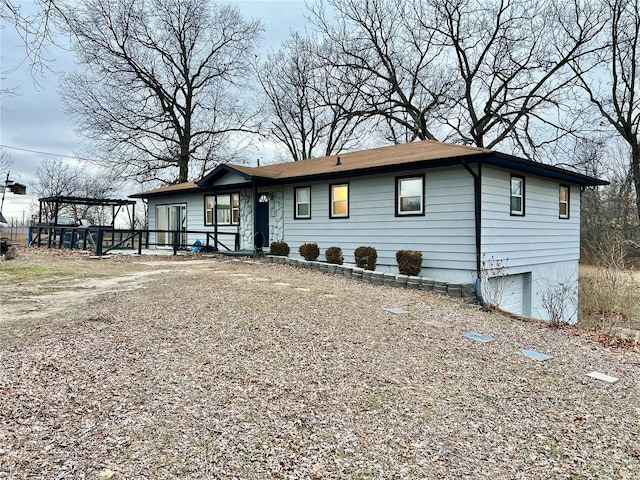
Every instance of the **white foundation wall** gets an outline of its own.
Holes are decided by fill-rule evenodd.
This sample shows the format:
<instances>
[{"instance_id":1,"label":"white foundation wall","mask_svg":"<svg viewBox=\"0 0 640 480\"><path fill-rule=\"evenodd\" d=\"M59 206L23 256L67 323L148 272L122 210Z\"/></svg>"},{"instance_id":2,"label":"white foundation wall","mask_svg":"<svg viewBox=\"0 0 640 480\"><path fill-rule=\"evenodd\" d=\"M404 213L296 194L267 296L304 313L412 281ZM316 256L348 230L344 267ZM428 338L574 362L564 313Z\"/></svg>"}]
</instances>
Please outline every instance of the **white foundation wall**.
<instances>
[{"instance_id":1,"label":"white foundation wall","mask_svg":"<svg viewBox=\"0 0 640 480\"><path fill-rule=\"evenodd\" d=\"M552 298L556 300L562 300L564 307L561 314L563 321L573 324L577 322L578 302L578 261L569 260L562 262L557 262L505 269L500 275L483 280L489 282L490 287L483 287L483 295L486 302L496 303L501 309L514 314L546 320L551 320L550 312L544 305L544 298Z\"/></svg>"}]
</instances>

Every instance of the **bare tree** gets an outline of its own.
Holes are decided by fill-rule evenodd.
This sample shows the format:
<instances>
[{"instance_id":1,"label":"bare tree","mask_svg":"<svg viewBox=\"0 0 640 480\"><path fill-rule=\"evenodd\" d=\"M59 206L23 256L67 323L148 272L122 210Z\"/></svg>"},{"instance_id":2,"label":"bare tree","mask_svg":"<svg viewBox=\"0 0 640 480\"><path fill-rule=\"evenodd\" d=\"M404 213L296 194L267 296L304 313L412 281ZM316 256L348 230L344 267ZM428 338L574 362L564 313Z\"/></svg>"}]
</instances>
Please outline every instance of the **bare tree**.
<instances>
[{"instance_id":1,"label":"bare tree","mask_svg":"<svg viewBox=\"0 0 640 480\"><path fill-rule=\"evenodd\" d=\"M28 63L32 74L41 73L48 68L49 63L53 60L47 56L47 48L55 43L56 24L65 17L63 12L67 7L66 1L58 0L34 0L34 5L26 12L24 2L18 2L14 0L0 0L0 19L7 24L12 25L22 40L25 51L24 61ZM15 95L16 89L11 88L0 88L0 96L7 95ZM2 71L2 80L6 78L8 71Z\"/></svg>"},{"instance_id":2,"label":"bare tree","mask_svg":"<svg viewBox=\"0 0 640 480\"><path fill-rule=\"evenodd\" d=\"M460 80L459 95L452 99L455 103L454 114L445 120L457 140L480 147L491 148L505 144L525 155L533 155L540 146L557 141L562 136L575 133L575 126L568 123L569 117L564 109L572 107L573 100L569 88L574 77L568 63L592 53L590 43L603 28L598 11L587 2L573 1L536 0L532 1L506 0L488 2L477 0L428 0L428 6L434 10L437 19L431 23L421 22L424 29L436 28L438 40L446 49L449 66Z\"/></svg>"},{"instance_id":3,"label":"bare tree","mask_svg":"<svg viewBox=\"0 0 640 480\"><path fill-rule=\"evenodd\" d=\"M14 162L14 160L9 153L4 150L5 149L0 148L0 175L7 173L10 169ZM0 183L4 181L4 177L0 177Z\"/></svg>"},{"instance_id":4,"label":"bare tree","mask_svg":"<svg viewBox=\"0 0 640 480\"><path fill-rule=\"evenodd\" d=\"M253 131L251 114L239 85L247 72L250 56L261 31L259 21L246 22L235 8L199 0L89 0L67 14L68 25L75 42L75 51L86 72L66 75L61 88L68 110L76 121L80 132L93 141L104 152L105 164L119 171L121 176L141 181L183 182L192 178L194 168L198 174L225 159L229 151L222 148L236 132Z\"/></svg>"},{"instance_id":5,"label":"bare tree","mask_svg":"<svg viewBox=\"0 0 640 480\"><path fill-rule=\"evenodd\" d=\"M363 118L352 115L359 101L358 86L336 75L333 66L321 60L319 52L326 56L330 47L312 38L304 38L298 33L292 33L279 50L268 55L266 60L256 67L256 73L266 99L268 115L266 135L275 139L286 147L291 157L295 161L321 156L327 156L357 146L361 138L357 130Z\"/></svg>"},{"instance_id":6,"label":"bare tree","mask_svg":"<svg viewBox=\"0 0 640 480\"><path fill-rule=\"evenodd\" d=\"M313 22L341 54L335 65L337 69L361 73L356 78L368 109L356 113L376 117L390 139L397 142L418 139L440 139L489 148L500 146L533 157L537 149L568 135L575 135L579 125L571 122L573 72L568 63L593 52L591 42L603 28L598 9L583 1L529 0L326 0L333 10L327 9L325 3L317 2L312 8Z\"/></svg>"},{"instance_id":7,"label":"bare tree","mask_svg":"<svg viewBox=\"0 0 640 480\"><path fill-rule=\"evenodd\" d=\"M602 0L601 4L606 8L606 16L602 16L606 27L597 44L602 48L589 57L578 59L571 64L578 78L579 84L586 93L605 123L611 126L628 147L629 172L635 191L636 212L640 217L640 141L639 137L640 113L640 2L636 0ZM595 61L597 68L593 67Z\"/></svg>"},{"instance_id":8,"label":"bare tree","mask_svg":"<svg viewBox=\"0 0 640 480\"><path fill-rule=\"evenodd\" d=\"M422 28L410 3L403 0L328 0L329 10L321 0L311 7L313 23L332 46L335 57L324 57L325 61L343 73L343 78L357 88L363 100L364 107L351 113L362 116L375 118L380 126L389 125L387 133L392 141L423 139L436 139L440 118L447 116L449 90L455 86L454 78L444 69L440 58L443 48L434 43L434 30Z\"/></svg>"}]
</instances>

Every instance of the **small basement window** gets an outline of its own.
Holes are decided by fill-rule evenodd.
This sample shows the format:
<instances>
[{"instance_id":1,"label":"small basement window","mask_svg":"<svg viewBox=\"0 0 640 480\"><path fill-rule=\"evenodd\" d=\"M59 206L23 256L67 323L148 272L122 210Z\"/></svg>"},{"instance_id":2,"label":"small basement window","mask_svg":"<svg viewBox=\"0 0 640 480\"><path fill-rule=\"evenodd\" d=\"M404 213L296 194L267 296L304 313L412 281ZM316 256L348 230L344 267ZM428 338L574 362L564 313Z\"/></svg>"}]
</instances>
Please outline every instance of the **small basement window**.
<instances>
[{"instance_id":1,"label":"small basement window","mask_svg":"<svg viewBox=\"0 0 640 480\"><path fill-rule=\"evenodd\" d=\"M524 177L512 175L510 185L511 190L510 197L510 214L516 216L524 216L525 212L525 181Z\"/></svg>"}]
</instances>

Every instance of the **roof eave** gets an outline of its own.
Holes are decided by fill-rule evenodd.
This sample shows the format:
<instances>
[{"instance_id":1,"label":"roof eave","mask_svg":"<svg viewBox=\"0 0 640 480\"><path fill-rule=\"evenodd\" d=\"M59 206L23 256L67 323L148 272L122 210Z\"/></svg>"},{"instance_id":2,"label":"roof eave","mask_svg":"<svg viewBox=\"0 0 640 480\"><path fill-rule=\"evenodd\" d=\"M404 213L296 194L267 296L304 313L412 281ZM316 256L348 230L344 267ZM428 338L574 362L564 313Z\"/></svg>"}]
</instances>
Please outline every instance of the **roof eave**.
<instances>
[{"instance_id":1,"label":"roof eave","mask_svg":"<svg viewBox=\"0 0 640 480\"><path fill-rule=\"evenodd\" d=\"M177 196L186 194L190 194L198 192L206 191L206 189L198 186L198 187L187 188L175 190L156 191L144 192L128 195L128 198L141 198L139 199L162 197L173 196Z\"/></svg>"},{"instance_id":2,"label":"roof eave","mask_svg":"<svg viewBox=\"0 0 640 480\"><path fill-rule=\"evenodd\" d=\"M417 160L400 164L384 165L351 169L343 171L335 170L331 172L316 173L292 177L278 178L273 179L267 178L262 178L263 182L268 182L282 184L337 179L342 178L408 171L423 168L433 168L444 167L466 163L478 163L480 154L472 154L470 155L444 158L436 160Z\"/></svg>"},{"instance_id":3,"label":"roof eave","mask_svg":"<svg viewBox=\"0 0 640 480\"><path fill-rule=\"evenodd\" d=\"M600 186L609 185L608 181L586 175L550 165L529 160L498 152L493 153L483 160L483 163L522 172L545 177L576 184L583 186Z\"/></svg>"}]
</instances>

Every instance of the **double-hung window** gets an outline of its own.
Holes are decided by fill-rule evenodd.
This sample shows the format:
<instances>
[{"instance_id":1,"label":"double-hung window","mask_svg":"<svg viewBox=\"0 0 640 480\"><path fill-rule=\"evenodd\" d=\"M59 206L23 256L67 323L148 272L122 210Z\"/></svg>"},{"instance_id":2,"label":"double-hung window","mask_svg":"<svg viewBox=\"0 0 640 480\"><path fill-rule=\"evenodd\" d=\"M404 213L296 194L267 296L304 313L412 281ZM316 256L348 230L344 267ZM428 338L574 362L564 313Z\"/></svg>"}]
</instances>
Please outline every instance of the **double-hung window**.
<instances>
[{"instance_id":1,"label":"double-hung window","mask_svg":"<svg viewBox=\"0 0 640 480\"><path fill-rule=\"evenodd\" d=\"M396 216L424 215L424 176L420 176L400 177L396 178Z\"/></svg>"},{"instance_id":2,"label":"double-hung window","mask_svg":"<svg viewBox=\"0 0 640 480\"><path fill-rule=\"evenodd\" d=\"M525 178L520 176L512 175L510 185L510 214L516 216L525 216Z\"/></svg>"},{"instance_id":3,"label":"double-hung window","mask_svg":"<svg viewBox=\"0 0 640 480\"><path fill-rule=\"evenodd\" d=\"M330 187L330 218L349 218L349 184L332 184Z\"/></svg>"},{"instance_id":4,"label":"double-hung window","mask_svg":"<svg viewBox=\"0 0 640 480\"><path fill-rule=\"evenodd\" d=\"M298 187L294 189L294 196L295 200L294 211L294 219L311 219L311 186L306 187Z\"/></svg>"},{"instance_id":5,"label":"double-hung window","mask_svg":"<svg viewBox=\"0 0 640 480\"><path fill-rule=\"evenodd\" d=\"M205 225L213 225L217 222L218 225L237 225L239 222L239 193L231 193L229 194L220 194L216 196L205 196Z\"/></svg>"},{"instance_id":6,"label":"double-hung window","mask_svg":"<svg viewBox=\"0 0 640 480\"><path fill-rule=\"evenodd\" d=\"M569 219L570 195L570 190L569 186L565 185L559 185L559 218L564 219Z\"/></svg>"}]
</instances>

